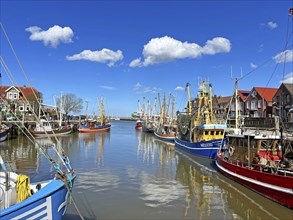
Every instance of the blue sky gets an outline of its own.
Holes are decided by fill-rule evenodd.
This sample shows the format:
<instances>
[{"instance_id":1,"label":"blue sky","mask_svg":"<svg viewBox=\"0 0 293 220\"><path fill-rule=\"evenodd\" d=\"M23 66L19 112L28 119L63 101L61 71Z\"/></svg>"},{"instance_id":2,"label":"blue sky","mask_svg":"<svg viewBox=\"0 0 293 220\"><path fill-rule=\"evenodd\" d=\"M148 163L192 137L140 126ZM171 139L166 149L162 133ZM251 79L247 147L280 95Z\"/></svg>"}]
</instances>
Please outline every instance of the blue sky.
<instances>
[{"instance_id":1,"label":"blue sky","mask_svg":"<svg viewBox=\"0 0 293 220\"><path fill-rule=\"evenodd\" d=\"M89 102L89 111L97 112L97 98L104 97L107 103L107 113L116 116L130 116L132 112L137 111L138 99L142 104L143 96L153 102L158 93L172 93L176 98L175 110L184 108L186 94L184 87L188 81L191 85L192 97L196 97L199 80L204 79L212 83L214 94L225 96L232 95L234 82L231 78L231 65L233 76L240 77L241 69L244 77L239 84L239 89L251 90L253 86L262 87L279 87L282 80L293 82L292 34L291 36L285 62L281 53L285 47L287 33L292 33L292 17L288 17L288 9L293 6L293 1L134 1L12 1L1 0L0 19L21 62L33 86L43 94L45 104L53 104L53 96L58 96L62 93L71 93ZM1 30L1 42L0 49L1 55L16 78L19 85L30 85L25 80L17 63ZM2 85L11 85L1 65Z\"/></svg>"}]
</instances>

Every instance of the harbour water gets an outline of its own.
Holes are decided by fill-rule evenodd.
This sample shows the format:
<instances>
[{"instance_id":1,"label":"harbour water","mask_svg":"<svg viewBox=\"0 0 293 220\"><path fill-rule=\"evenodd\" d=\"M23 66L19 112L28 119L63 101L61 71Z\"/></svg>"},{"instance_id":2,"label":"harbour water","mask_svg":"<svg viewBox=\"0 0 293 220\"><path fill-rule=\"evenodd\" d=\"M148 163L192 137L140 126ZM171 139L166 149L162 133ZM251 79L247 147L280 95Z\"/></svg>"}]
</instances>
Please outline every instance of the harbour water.
<instances>
[{"instance_id":1,"label":"harbour water","mask_svg":"<svg viewBox=\"0 0 293 220\"><path fill-rule=\"evenodd\" d=\"M134 130L135 122L131 121L113 121L110 133L74 133L60 138L62 145L69 156L72 165L77 175L73 192L74 199L84 219L293 219L292 211L269 200L257 194L217 173L211 161L193 157L186 153L177 150L174 145L160 141L150 134ZM19 173L29 175L32 182L48 179L54 176L54 170L50 164L23 135L16 138L0 143L0 152L6 163L7 167ZM72 201L67 210L64 219L80 219ZM47 139L41 140L46 144ZM50 145L46 150L50 151Z\"/></svg>"}]
</instances>

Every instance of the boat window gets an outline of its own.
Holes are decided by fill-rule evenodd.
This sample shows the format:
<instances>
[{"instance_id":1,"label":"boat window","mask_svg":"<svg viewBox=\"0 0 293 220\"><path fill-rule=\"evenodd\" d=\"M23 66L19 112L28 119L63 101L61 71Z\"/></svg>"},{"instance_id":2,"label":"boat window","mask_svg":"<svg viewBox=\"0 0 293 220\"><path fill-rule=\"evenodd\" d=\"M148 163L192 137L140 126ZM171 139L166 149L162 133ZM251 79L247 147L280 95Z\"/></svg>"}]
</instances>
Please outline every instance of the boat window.
<instances>
[{"instance_id":1,"label":"boat window","mask_svg":"<svg viewBox=\"0 0 293 220\"><path fill-rule=\"evenodd\" d=\"M257 143L255 139L252 139L250 142L250 147L253 148L257 148Z\"/></svg>"},{"instance_id":2,"label":"boat window","mask_svg":"<svg viewBox=\"0 0 293 220\"><path fill-rule=\"evenodd\" d=\"M205 133L203 134L208 135L209 133L209 131L205 131Z\"/></svg>"},{"instance_id":3,"label":"boat window","mask_svg":"<svg viewBox=\"0 0 293 220\"><path fill-rule=\"evenodd\" d=\"M228 144L229 142L231 146L236 146L237 140L236 138L230 138L232 139L229 138Z\"/></svg>"},{"instance_id":4,"label":"boat window","mask_svg":"<svg viewBox=\"0 0 293 220\"><path fill-rule=\"evenodd\" d=\"M243 147L248 147L248 141L245 137L243 140Z\"/></svg>"},{"instance_id":5,"label":"boat window","mask_svg":"<svg viewBox=\"0 0 293 220\"><path fill-rule=\"evenodd\" d=\"M210 135L214 135L214 131L210 131Z\"/></svg>"},{"instance_id":6,"label":"boat window","mask_svg":"<svg viewBox=\"0 0 293 220\"><path fill-rule=\"evenodd\" d=\"M261 149L268 149L268 146L266 141L264 140L265 141L261 141Z\"/></svg>"},{"instance_id":7,"label":"boat window","mask_svg":"<svg viewBox=\"0 0 293 220\"><path fill-rule=\"evenodd\" d=\"M218 131L216 131L216 135L219 135L221 133Z\"/></svg>"},{"instance_id":8,"label":"boat window","mask_svg":"<svg viewBox=\"0 0 293 220\"><path fill-rule=\"evenodd\" d=\"M238 144L238 146L243 146L243 139L239 139Z\"/></svg>"}]
</instances>

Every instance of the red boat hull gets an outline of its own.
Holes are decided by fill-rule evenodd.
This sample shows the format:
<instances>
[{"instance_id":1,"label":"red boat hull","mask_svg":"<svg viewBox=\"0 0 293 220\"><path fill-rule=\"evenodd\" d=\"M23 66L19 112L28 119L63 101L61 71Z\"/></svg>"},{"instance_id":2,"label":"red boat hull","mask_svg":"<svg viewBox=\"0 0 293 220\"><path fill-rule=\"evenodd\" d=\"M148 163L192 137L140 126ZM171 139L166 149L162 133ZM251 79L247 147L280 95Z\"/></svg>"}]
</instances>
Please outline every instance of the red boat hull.
<instances>
[{"instance_id":1,"label":"red boat hull","mask_svg":"<svg viewBox=\"0 0 293 220\"><path fill-rule=\"evenodd\" d=\"M219 171L226 176L243 185L278 203L284 206L288 207L292 209L293 207L293 176L285 176L273 174L265 172L261 172L257 170L251 169L241 165L233 164L223 159L220 153L218 153L217 161L216 161Z\"/></svg>"},{"instance_id":2,"label":"red boat hull","mask_svg":"<svg viewBox=\"0 0 293 220\"><path fill-rule=\"evenodd\" d=\"M140 130L138 129L142 129L142 125L137 125L136 124L135 129Z\"/></svg>"},{"instance_id":3,"label":"red boat hull","mask_svg":"<svg viewBox=\"0 0 293 220\"><path fill-rule=\"evenodd\" d=\"M84 128L84 129L82 128L78 129L79 132L84 133L93 133L102 132L109 131L110 129L110 127L105 127L107 128Z\"/></svg>"}]
</instances>

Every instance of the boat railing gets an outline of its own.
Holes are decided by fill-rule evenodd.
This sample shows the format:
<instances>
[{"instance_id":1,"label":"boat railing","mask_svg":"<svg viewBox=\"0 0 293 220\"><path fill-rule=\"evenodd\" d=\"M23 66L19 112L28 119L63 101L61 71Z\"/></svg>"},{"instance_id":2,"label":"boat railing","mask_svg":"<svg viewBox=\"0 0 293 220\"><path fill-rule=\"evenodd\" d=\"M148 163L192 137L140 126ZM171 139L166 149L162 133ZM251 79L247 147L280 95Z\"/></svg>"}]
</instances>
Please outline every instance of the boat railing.
<instances>
[{"instance_id":1,"label":"boat railing","mask_svg":"<svg viewBox=\"0 0 293 220\"><path fill-rule=\"evenodd\" d=\"M5 192L4 187L0 186L0 196L1 194L0 199L0 210L3 210L5 208L6 200Z\"/></svg>"},{"instance_id":2,"label":"boat railing","mask_svg":"<svg viewBox=\"0 0 293 220\"><path fill-rule=\"evenodd\" d=\"M5 181L2 183L1 181L0 191L1 189L0 196L1 194L0 201L0 205L1 209L0 210L4 209L6 205L6 193L10 188L10 183L9 178L10 180L9 173L10 172L8 172L4 170L5 171L0 171L5 174Z\"/></svg>"},{"instance_id":3,"label":"boat railing","mask_svg":"<svg viewBox=\"0 0 293 220\"><path fill-rule=\"evenodd\" d=\"M287 169L286 168L281 162L281 160L268 160L265 164L260 162L261 163L255 163L248 161L241 161L237 159L232 158L228 158L228 162L234 165L244 167L249 169L258 171L263 172L279 175L286 176L293 176L293 170Z\"/></svg>"}]
</instances>

